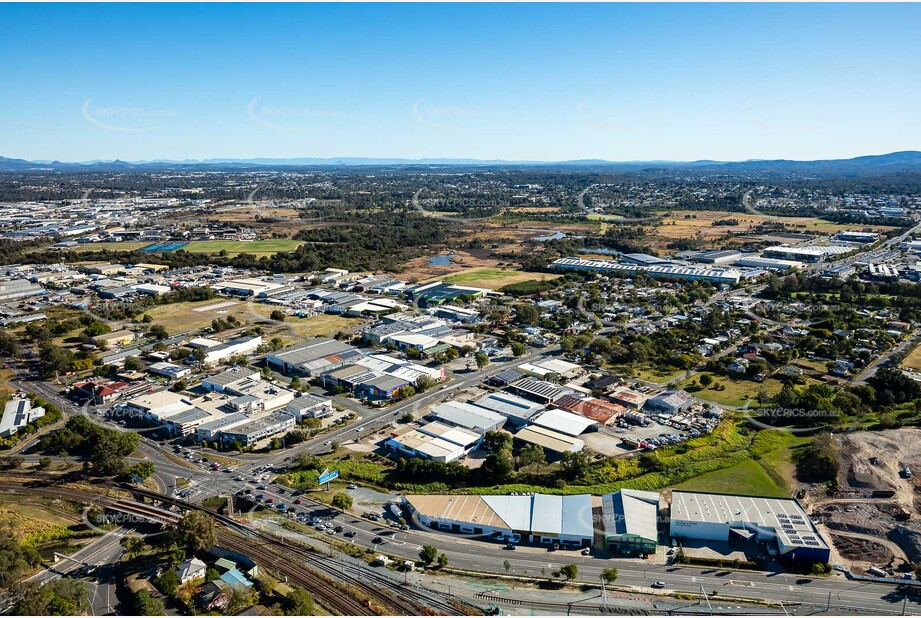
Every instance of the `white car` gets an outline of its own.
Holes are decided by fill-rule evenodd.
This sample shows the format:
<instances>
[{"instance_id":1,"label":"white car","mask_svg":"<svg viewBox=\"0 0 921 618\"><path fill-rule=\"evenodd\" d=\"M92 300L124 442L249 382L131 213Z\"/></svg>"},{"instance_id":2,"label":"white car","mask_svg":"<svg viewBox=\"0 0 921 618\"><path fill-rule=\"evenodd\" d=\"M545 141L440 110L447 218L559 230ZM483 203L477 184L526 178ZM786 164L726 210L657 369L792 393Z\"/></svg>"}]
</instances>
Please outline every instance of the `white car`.
<instances>
[{"instance_id":1,"label":"white car","mask_svg":"<svg viewBox=\"0 0 921 618\"><path fill-rule=\"evenodd\" d=\"M332 441L328 440L323 443L324 446L330 446L332 443Z\"/></svg>"}]
</instances>

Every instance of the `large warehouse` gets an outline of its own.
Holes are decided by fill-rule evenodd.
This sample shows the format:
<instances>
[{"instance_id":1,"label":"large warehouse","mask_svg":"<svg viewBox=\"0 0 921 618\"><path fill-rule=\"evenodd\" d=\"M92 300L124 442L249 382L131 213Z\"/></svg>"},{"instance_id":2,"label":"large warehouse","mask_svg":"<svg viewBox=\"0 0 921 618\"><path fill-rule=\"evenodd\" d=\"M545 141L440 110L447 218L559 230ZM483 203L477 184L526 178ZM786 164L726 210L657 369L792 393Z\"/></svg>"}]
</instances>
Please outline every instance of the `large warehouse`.
<instances>
[{"instance_id":1,"label":"large warehouse","mask_svg":"<svg viewBox=\"0 0 921 618\"><path fill-rule=\"evenodd\" d=\"M516 541L524 541L549 545L555 543L570 547L588 547L592 545L594 538L591 496L586 494L564 496L536 494L527 496L502 495L497 496L449 495L412 495L403 497L404 502L421 524L438 530L488 536Z\"/></svg>"},{"instance_id":2,"label":"large warehouse","mask_svg":"<svg viewBox=\"0 0 921 618\"><path fill-rule=\"evenodd\" d=\"M658 545L658 523L660 494L655 492L625 489L620 491L602 496L602 505L605 542L606 548L628 554L636 552L653 553Z\"/></svg>"},{"instance_id":3,"label":"large warehouse","mask_svg":"<svg viewBox=\"0 0 921 618\"><path fill-rule=\"evenodd\" d=\"M752 496L686 492L677 490L672 492L670 523L670 535L677 539L694 539L727 542L731 540L754 540L765 545L768 553L776 552L779 556L804 562L828 562L830 554L829 547L799 503L793 499Z\"/></svg>"}]
</instances>

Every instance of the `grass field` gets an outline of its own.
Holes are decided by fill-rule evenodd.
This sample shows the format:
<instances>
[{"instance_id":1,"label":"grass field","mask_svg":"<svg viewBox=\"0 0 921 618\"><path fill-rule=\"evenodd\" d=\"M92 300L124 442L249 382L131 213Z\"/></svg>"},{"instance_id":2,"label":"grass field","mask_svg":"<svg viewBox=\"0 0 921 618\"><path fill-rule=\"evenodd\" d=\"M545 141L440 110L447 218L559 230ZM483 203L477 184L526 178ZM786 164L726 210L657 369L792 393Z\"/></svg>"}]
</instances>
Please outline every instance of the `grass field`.
<instances>
[{"instance_id":1,"label":"grass field","mask_svg":"<svg viewBox=\"0 0 921 618\"><path fill-rule=\"evenodd\" d=\"M181 249L191 253L218 253L223 250L231 257L243 253L253 254L259 257L272 255L279 252L292 251L302 244L301 241L286 239L267 239L252 241L194 241ZM123 251L133 251L141 249L155 243L147 241L145 242L89 243L77 247L72 250L83 252L97 252L102 250Z\"/></svg>"},{"instance_id":2,"label":"grass field","mask_svg":"<svg viewBox=\"0 0 921 618\"><path fill-rule=\"evenodd\" d=\"M883 226L871 226L851 224L838 224L813 217L774 217L744 213L721 211L674 211L670 216L665 218L655 231L658 235L668 238L693 238L699 233L704 239L720 237L730 232L737 233L746 232L758 225L767 222L787 224L789 231L819 234L831 234L850 229L871 229L875 231L886 231L894 228ZM714 221L733 219L739 221L738 225L730 226L713 226ZM686 219L687 214L695 218Z\"/></svg>"},{"instance_id":3,"label":"grass field","mask_svg":"<svg viewBox=\"0 0 921 618\"><path fill-rule=\"evenodd\" d=\"M788 497L790 492L774 480L756 460L748 460L732 467L707 473L675 486L675 489L704 492L742 494L782 497Z\"/></svg>"},{"instance_id":4,"label":"grass field","mask_svg":"<svg viewBox=\"0 0 921 618\"><path fill-rule=\"evenodd\" d=\"M587 219L594 221L609 221L622 219L625 218L621 215L605 214L594 213L587 215Z\"/></svg>"},{"instance_id":5,"label":"grass field","mask_svg":"<svg viewBox=\"0 0 921 618\"><path fill-rule=\"evenodd\" d=\"M135 251L153 244L151 241L146 241L142 242L125 242L103 243L86 243L69 250L80 252L96 252L104 250L119 251Z\"/></svg>"},{"instance_id":6,"label":"grass field","mask_svg":"<svg viewBox=\"0 0 921 618\"><path fill-rule=\"evenodd\" d=\"M245 307L243 303L221 299L214 299L205 301L177 303L159 306L146 311L153 319L155 324L162 324L170 334L196 328L202 328L210 325L213 319L233 314L242 319L246 317L240 311ZM227 302L233 302L234 306L226 306L214 310L196 311L206 307L219 305Z\"/></svg>"},{"instance_id":7,"label":"grass field","mask_svg":"<svg viewBox=\"0 0 921 618\"><path fill-rule=\"evenodd\" d=\"M748 380L737 380L714 374L710 374L715 382L706 388L692 388L691 392L697 397L723 405L730 406L743 406L750 400L754 406L758 392L762 389L772 396L781 390L782 386L781 382L773 378L768 378L761 384ZM682 383L678 388L686 388L691 384L699 381L699 374ZM723 385L725 390L716 390L715 385Z\"/></svg>"},{"instance_id":8,"label":"grass field","mask_svg":"<svg viewBox=\"0 0 921 618\"><path fill-rule=\"evenodd\" d=\"M901 366L917 371L921 371L921 345L918 345L905 357L901 364Z\"/></svg>"},{"instance_id":9,"label":"grass field","mask_svg":"<svg viewBox=\"0 0 921 618\"><path fill-rule=\"evenodd\" d=\"M655 367L647 366L636 368L624 365L618 365L611 368L617 372L625 374L643 381L657 383L663 383L668 382L680 375L684 374L684 370L676 369L671 369L663 370Z\"/></svg>"},{"instance_id":10,"label":"grass field","mask_svg":"<svg viewBox=\"0 0 921 618\"><path fill-rule=\"evenodd\" d=\"M245 242L241 241L200 241L192 242L182 249L190 253L218 253L225 250L229 256L233 256L242 253L252 254L258 257L272 255L279 252L291 251L302 245L301 241L286 239L268 239Z\"/></svg>"},{"instance_id":11,"label":"grass field","mask_svg":"<svg viewBox=\"0 0 921 618\"><path fill-rule=\"evenodd\" d=\"M497 289L510 284L534 280L552 280L561 275L538 274L510 268L488 267L476 267L444 277L442 280L449 283L479 287Z\"/></svg>"},{"instance_id":12,"label":"grass field","mask_svg":"<svg viewBox=\"0 0 921 618\"><path fill-rule=\"evenodd\" d=\"M794 487L795 465L793 457L796 449L810 442L810 438L788 433L784 433L780 442L780 447L767 452L759 459L749 459L734 466L701 475L677 485L673 488L693 491L759 495L781 497L789 497Z\"/></svg>"},{"instance_id":13,"label":"grass field","mask_svg":"<svg viewBox=\"0 0 921 618\"><path fill-rule=\"evenodd\" d=\"M301 337L331 336L340 331L347 330L361 324L366 320L359 318L354 318L331 314L319 314L313 317L305 318L290 316L286 317L284 324L290 327ZM250 307L254 311L265 318L269 318L272 311L278 308L254 302ZM285 339L284 332L278 335Z\"/></svg>"}]
</instances>

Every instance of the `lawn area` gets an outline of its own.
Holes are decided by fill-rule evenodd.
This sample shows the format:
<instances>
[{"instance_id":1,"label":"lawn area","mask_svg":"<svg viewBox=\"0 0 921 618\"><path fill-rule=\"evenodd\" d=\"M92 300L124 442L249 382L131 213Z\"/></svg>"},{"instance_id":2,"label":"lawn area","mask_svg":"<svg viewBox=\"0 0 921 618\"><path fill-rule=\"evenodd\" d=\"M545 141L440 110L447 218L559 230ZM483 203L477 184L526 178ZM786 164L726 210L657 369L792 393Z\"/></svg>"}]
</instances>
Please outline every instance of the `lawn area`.
<instances>
[{"instance_id":1,"label":"lawn area","mask_svg":"<svg viewBox=\"0 0 921 618\"><path fill-rule=\"evenodd\" d=\"M789 497L793 489L793 480L796 472L793 457L796 449L810 442L810 438L785 432L774 436L780 446L767 452L757 459L749 459L731 467L706 473L677 485L673 488L683 490L720 493L732 493L781 497Z\"/></svg>"},{"instance_id":2,"label":"lawn area","mask_svg":"<svg viewBox=\"0 0 921 618\"><path fill-rule=\"evenodd\" d=\"M905 357L901 364L902 366L915 371L921 371L921 345L918 345Z\"/></svg>"},{"instance_id":3,"label":"lawn area","mask_svg":"<svg viewBox=\"0 0 921 618\"><path fill-rule=\"evenodd\" d=\"M738 380L714 374L710 374L714 382L706 388L687 387L694 383L699 383L700 373L682 382L679 387L687 390L697 397L723 405L730 406L743 406L750 401L755 406L758 393L762 389L772 396L781 390L783 384L775 378L769 378L760 384L750 380ZM717 385L725 386L724 390L716 390Z\"/></svg>"},{"instance_id":4,"label":"lawn area","mask_svg":"<svg viewBox=\"0 0 921 618\"><path fill-rule=\"evenodd\" d=\"M304 318L288 315L283 324L291 327L302 338L322 336L321 337L334 336L337 332L350 329L360 325L366 321L364 318L350 317L323 313L308 318ZM252 310L270 320L270 313L278 308L260 303L251 303ZM285 339L284 331L286 328L282 327L282 331L277 335Z\"/></svg>"},{"instance_id":5,"label":"lawn area","mask_svg":"<svg viewBox=\"0 0 921 618\"><path fill-rule=\"evenodd\" d=\"M196 328L203 328L211 325L212 320L219 317L225 318L233 313L242 319L246 316L241 315L245 305L237 301L232 301L224 299L213 299L204 301L176 303L154 307L146 312L153 318L155 324L162 324L170 334Z\"/></svg>"},{"instance_id":6,"label":"lawn area","mask_svg":"<svg viewBox=\"0 0 921 618\"><path fill-rule=\"evenodd\" d=\"M117 251L133 251L141 249L154 243L150 241L145 241L141 242L123 242L101 243L87 243L81 244L69 250L80 252L96 252L104 250Z\"/></svg>"},{"instance_id":7,"label":"lawn area","mask_svg":"<svg viewBox=\"0 0 921 618\"><path fill-rule=\"evenodd\" d=\"M676 369L661 369L657 367L648 366L637 368L632 368L628 366L615 366L611 368L616 372L626 374L643 381L657 383L668 382L680 375L684 374L684 370Z\"/></svg>"},{"instance_id":8,"label":"lawn area","mask_svg":"<svg viewBox=\"0 0 921 618\"><path fill-rule=\"evenodd\" d=\"M9 368L5 369L0 369L0 391L4 390L13 393L16 389L10 384L9 380L14 377L15 373L12 369Z\"/></svg>"},{"instance_id":9,"label":"lawn area","mask_svg":"<svg viewBox=\"0 0 921 618\"><path fill-rule=\"evenodd\" d=\"M442 280L448 283L478 287L498 289L506 285L533 280L553 280L561 275L538 274L531 272L527 272L511 268L487 267L476 267L444 277Z\"/></svg>"},{"instance_id":10,"label":"lawn area","mask_svg":"<svg viewBox=\"0 0 921 618\"><path fill-rule=\"evenodd\" d=\"M587 219L591 220L604 221L618 220L625 218L621 215L607 214L594 213L587 215Z\"/></svg>"},{"instance_id":11,"label":"lawn area","mask_svg":"<svg viewBox=\"0 0 921 618\"><path fill-rule=\"evenodd\" d=\"M731 467L707 473L675 486L674 489L703 492L743 494L779 497L788 497L790 492L774 480L756 460L748 460Z\"/></svg>"},{"instance_id":12,"label":"lawn area","mask_svg":"<svg viewBox=\"0 0 921 618\"><path fill-rule=\"evenodd\" d=\"M243 253L253 254L258 257L272 255L279 252L292 251L301 245L301 241L286 239L267 239L252 241L200 241L192 242L182 249L190 253L218 253L225 250L229 256L233 256Z\"/></svg>"}]
</instances>

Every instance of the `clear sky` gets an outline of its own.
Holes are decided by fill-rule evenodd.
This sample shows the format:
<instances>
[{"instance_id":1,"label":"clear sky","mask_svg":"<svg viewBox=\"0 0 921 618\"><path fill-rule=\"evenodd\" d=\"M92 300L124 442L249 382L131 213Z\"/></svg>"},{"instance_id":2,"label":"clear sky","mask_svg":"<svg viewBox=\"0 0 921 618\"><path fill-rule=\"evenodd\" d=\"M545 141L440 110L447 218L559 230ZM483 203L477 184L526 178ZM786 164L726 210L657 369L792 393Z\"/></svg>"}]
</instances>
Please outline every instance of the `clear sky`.
<instances>
[{"instance_id":1,"label":"clear sky","mask_svg":"<svg viewBox=\"0 0 921 618\"><path fill-rule=\"evenodd\" d=\"M921 148L921 5L737 4L328 5L260 4L137 5L1 4L0 9L0 156L64 161L285 157L435 157L532 160L601 158L609 160L795 158L835 158Z\"/></svg>"}]
</instances>

